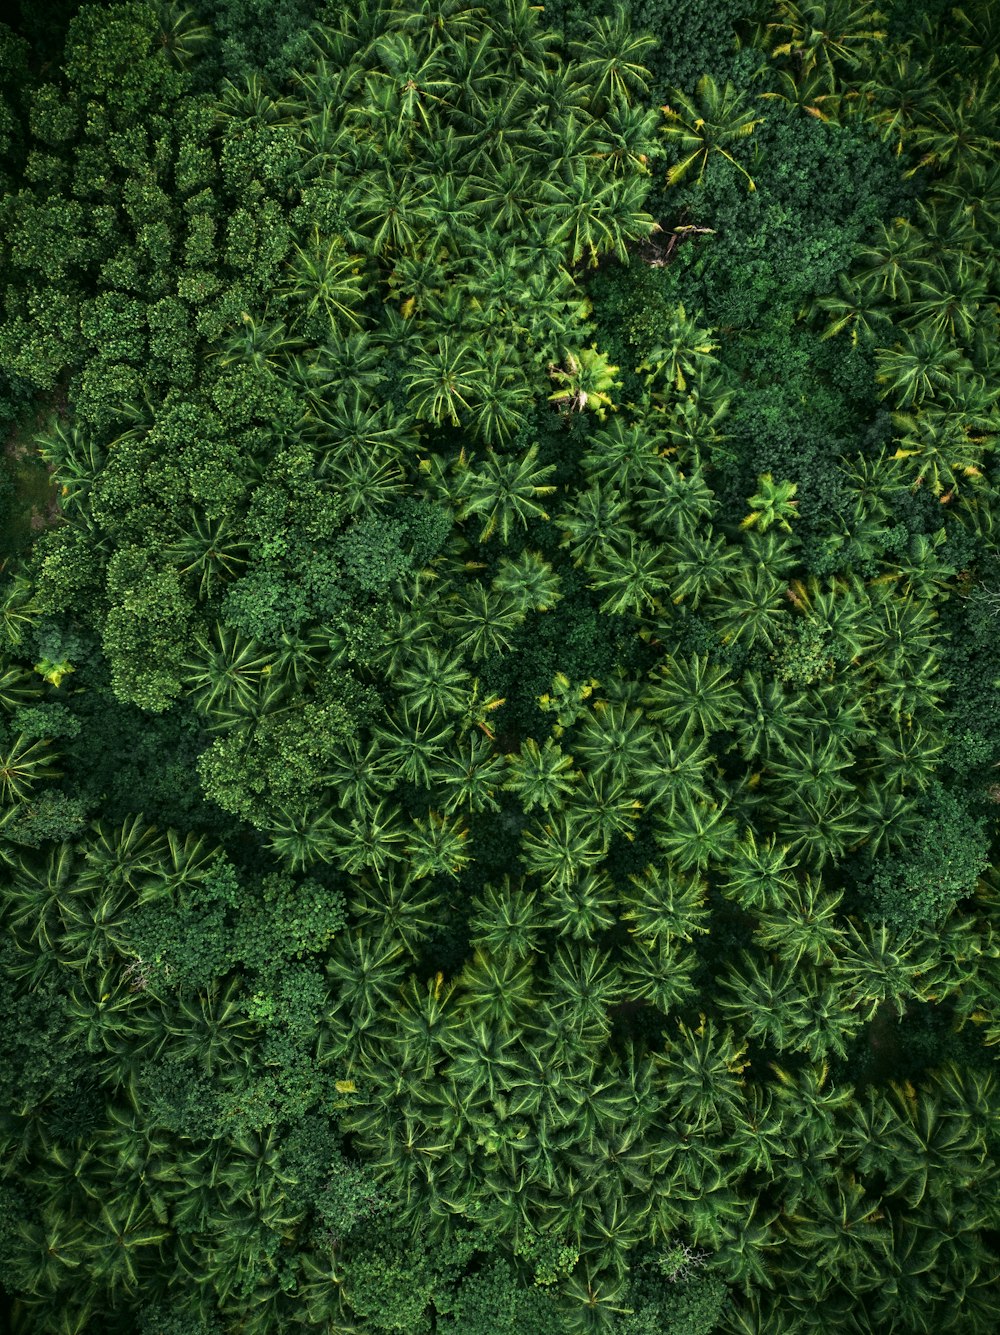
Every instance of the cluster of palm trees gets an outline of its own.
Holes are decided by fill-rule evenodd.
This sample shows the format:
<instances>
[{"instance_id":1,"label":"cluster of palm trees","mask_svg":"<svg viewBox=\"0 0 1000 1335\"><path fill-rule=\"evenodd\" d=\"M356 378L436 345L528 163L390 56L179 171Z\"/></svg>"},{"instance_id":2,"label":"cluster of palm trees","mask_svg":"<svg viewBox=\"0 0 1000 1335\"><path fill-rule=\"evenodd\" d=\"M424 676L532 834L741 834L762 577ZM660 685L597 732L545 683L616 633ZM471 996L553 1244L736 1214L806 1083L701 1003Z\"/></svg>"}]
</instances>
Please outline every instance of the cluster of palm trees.
<instances>
[{"instance_id":1,"label":"cluster of palm trees","mask_svg":"<svg viewBox=\"0 0 1000 1335\"><path fill-rule=\"evenodd\" d=\"M0 679L0 803L8 974L31 1033L61 1035L0 1121L13 1236L5 1278L24 1330L124 1329L154 1299L232 1331L384 1329L361 1293L367 1222L378 1213L398 1242L502 1254L545 1293L566 1333L631 1331L639 1261L693 1284L676 1255L695 1256L731 1290L721 1329L739 1333L992 1331L996 1323L997 1080L982 1046L1000 1040L993 881L941 921L890 924L863 910L857 871L914 843L949 740L940 612L955 583L939 535L880 545L902 496L925 485L980 540L988 533L996 306L987 106L995 78L980 8L962 14L960 48L975 65L962 104L949 105L950 55L930 31L889 52L872 4L782 0L759 35L785 98L818 119L865 115L930 182L912 221L887 221L819 309L831 332L874 341L899 448L843 461L841 509L813 525L846 559L810 574L795 479L763 473L737 516L720 506L713 463L734 393L718 372L725 350L698 312L678 306L626 379L593 339L585 272L648 235L649 162L667 145L669 183L698 181L720 157L734 164L762 103L710 76L650 112L642 38L619 9L562 49L532 5L366 1L313 33L314 59L281 95L254 76L219 97L216 148L223 157L251 135L293 163L292 233L266 304L243 312L207 349L190 402L130 404L104 435L55 418L38 445L60 484L65 526L91 565L148 559L174 583L179 629L111 682L124 700L147 666L169 681L162 700L201 728L200 782L238 835L222 844L132 818L30 843L23 824L74 761L73 734L54 707L101 688L83 662L30 659L44 618L65 609L45 557L6 589ZM639 645L632 670L556 676L527 691L519 665L573 604ZM227 393L247 396L245 475L228 491L198 454ZM930 1014L968 1056L899 1073L900 1021ZM157 508L134 480L173 449L211 501L179 487ZM175 10L162 49L183 68L208 37ZM326 1226L321 1200L339 1190L345 1228ZM141 623L162 634L163 606Z\"/></svg>"},{"instance_id":2,"label":"cluster of palm trees","mask_svg":"<svg viewBox=\"0 0 1000 1335\"><path fill-rule=\"evenodd\" d=\"M928 20L903 43L887 45L875 4L782 4L782 22L774 30L788 39L772 53L798 65L797 82L820 79L827 95L839 94L842 110L868 119L895 148L910 175L927 182L909 217L886 220L841 280L839 293L818 299L830 335L844 331L877 345L878 378L892 409L900 474L913 489L925 486L944 504L980 486L1000 423L996 391L997 302L996 233L998 224L995 159L1000 142L994 120L1000 69L987 6L975 6L958 14L956 33L943 36Z\"/></svg>"}]
</instances>

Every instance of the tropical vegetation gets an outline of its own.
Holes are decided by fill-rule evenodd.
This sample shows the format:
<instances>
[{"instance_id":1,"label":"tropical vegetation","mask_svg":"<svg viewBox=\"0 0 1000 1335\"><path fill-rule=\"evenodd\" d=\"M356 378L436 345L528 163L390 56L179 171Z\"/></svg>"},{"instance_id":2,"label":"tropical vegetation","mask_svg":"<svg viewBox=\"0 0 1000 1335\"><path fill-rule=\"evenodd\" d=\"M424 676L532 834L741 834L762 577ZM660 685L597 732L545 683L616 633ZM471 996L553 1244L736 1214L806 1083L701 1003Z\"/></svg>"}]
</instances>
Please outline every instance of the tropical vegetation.
<instances>
[{"instance_id":1,"label":"tropical vegetation","mask_svg":"<svg viewBox=\"0 0 1000 1335\"><path fill-rule=\"evenodd\" d=\"M1000 420L1000 33L990 0L552 0L358 0L348 7L317 0L21 4L0 31L0 518L0 1290L14 1335L382 1335L992 1335L1000 1326L1000 900L996 808L1000 800L1000 490L994 456Z\"/></svg>"}]
</instances>

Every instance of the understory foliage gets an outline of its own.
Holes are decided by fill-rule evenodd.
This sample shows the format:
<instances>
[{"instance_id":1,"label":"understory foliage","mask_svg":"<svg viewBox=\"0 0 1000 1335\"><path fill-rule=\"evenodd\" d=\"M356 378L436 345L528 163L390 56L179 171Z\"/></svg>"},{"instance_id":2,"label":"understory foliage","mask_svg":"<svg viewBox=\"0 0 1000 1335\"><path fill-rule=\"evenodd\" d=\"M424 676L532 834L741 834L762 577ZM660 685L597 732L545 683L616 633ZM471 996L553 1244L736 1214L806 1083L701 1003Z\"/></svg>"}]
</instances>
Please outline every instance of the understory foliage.
<instances>
[{"instance_id":1,"label":"understory foliage","mask_svg":"<svg viewBox=\"0 0 1000 1335\"><path fill-rule=\"evenodd\" d=\"M1000 979L995 834L1000 788L1000 566L995 547L998 354L998 41L994 7L828 0L596 4L204 0L71 6L0 32L0 417L5 429L0 580L0 1084L0 1278L17 1335L272 1335L294 1329L415 1335L991 1335L998 1327Z\"/></svg>"}]
</instances>

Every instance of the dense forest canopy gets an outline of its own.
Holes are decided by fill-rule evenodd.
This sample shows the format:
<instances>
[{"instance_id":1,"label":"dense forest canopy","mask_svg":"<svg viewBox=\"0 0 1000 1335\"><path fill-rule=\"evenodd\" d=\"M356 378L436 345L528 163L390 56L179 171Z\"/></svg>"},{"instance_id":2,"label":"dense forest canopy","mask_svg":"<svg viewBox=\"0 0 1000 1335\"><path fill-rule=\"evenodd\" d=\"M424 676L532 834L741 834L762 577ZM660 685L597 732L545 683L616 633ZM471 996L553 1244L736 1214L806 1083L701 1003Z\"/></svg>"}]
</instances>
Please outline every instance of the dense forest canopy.
<instances>
[{"instance_id":1,"label":"dense forest canopy","mask_svg":"<svg viewBox=\"0 0 1000 1335\"><path fill-rule=\"evenodd\" d=\"M989 1335L1000 1328L1000 958L996 808L1000 800L1000 557L996 547L1000 292L1000 35L995 4L938 0L492 0L196 0L191 4L58 2L0 24L0 886L0 1134L0 1282L15 1335L271 1335L291 1331L426 1335Z\"/></svg>"}]
</instances>

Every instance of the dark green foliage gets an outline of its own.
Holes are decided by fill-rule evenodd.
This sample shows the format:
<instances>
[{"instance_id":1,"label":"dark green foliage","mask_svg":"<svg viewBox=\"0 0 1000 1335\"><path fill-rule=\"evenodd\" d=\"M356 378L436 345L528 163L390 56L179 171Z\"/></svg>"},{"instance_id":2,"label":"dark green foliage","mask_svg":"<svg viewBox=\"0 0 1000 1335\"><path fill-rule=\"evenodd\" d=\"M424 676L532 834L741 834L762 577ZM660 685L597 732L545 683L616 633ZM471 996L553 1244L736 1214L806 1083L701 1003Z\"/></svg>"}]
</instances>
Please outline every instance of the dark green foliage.
<instances>
[{"instance_id":1,"label":"dark green foliage","mask_svg":"<svg viewBox=\"0 0 1000 1335\"><path fill-rule=\"evenodd\" d=\"M142 1310L138 1315L139 1322L136 1335L221 1335L223 1328L218 1319L200 1314L192 1316L172 1310L167 1302Z\"/></svg>"},{"instance_id":2,"label":"dark green foliage","mask_svg":"<svg viewBox=\"0 0 1000 1335\"><path fill-rule=\"evenodd\" d=\"M0 421L5 433L0 605L0 1280L22 1335L266 1335L301 1329L467 1335L992 1334L997 1328L997 780L997 326L996 19L988 5L839 5L830 0L468 6L460 0L372 0L349 9L301 0L58 6L0 38Z\"/></svg>"},{"instance_id":3,"label":"dark green foliage","mask_svg":"<svg viewBox=\"0 0 1000 1335\"><path fill-rule=\"evenodd\" d=\"M202 20L210 23L218 40L213 52L224 76L239 85L247 78L262 74L276 85L286 80L290 71L307 59L310 24L321 6L317 0L202 0L198 7Z\"/></svg>"},{"instance_id":4,"label":"dark green foliage","mask_svg":"<svg viewBox=\"0 0 1000 1335\"><path fill-rule=\"evenodd\" d=\"M507 1262L500 1260L487 1265L464 1279L451 1302L447 1315L439 1318L437 1325L442 1332L465 1333L469 1335L488 1335L491 1331L504 1335L562 1335L566 1328L562 1318L551 1298L535 1288L524 1288Z\"/></svg>"},{"instance_id":5,"label":"dark green foliage","mask_svg":"<svg viewBox=\"0 0 1000 1335\"><path fill-rule=\"evenodd\" d=\"M968 803L938 784L934 784L920 806L921 827L920 834L909 849L890 863L878 862L872 871L870 912L898 926L938 922L948 915L956 904L975 890L979 877L989 864L990 838L985 817L974 818Z\"/></svg>"},{"instance_id":6,"label":"dark green foliage","mask_svg":"<svg viewBox=\"0 0 1000 1335\"><path fill-rule=\"evenodd\" d=\"M633 1312L618 1319L614 1328L617 1335L656 1335L665 1330L677 1335L711 1335L717 1328L728 1306L726 1285L702 1271L706 1257L690 1247L673 1247L655 1259L635 1266L629 1302Z\"/></svg>"}]
</instances>

